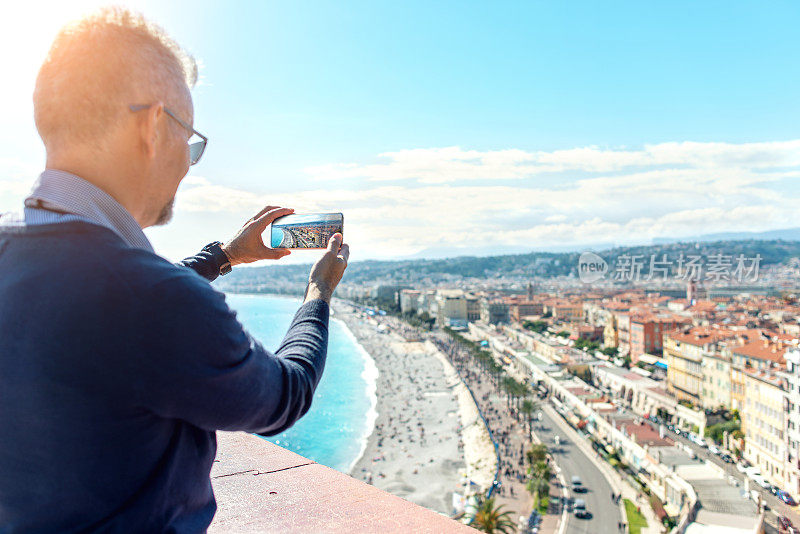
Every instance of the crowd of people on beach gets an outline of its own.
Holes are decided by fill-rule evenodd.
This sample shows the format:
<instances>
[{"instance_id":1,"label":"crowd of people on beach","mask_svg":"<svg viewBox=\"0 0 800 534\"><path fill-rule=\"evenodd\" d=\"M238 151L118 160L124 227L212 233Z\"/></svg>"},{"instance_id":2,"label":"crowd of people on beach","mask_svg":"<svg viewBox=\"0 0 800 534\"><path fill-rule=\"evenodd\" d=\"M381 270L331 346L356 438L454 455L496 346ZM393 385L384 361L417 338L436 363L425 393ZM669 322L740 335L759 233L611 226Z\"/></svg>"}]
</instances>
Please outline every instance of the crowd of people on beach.
<instances>
[{"instance_id":1,"label":"crowd of people on beach","mask_svg":"<svg viewBox=\"0 0 800 534\"><path fill-rule=\"evenodd\" d=\"M375 317L376 321L389 327L390 332L400 333L404 339L430 340L446 357L457 371L461 379L470 390L498 449L498 470L494 493L497 502L517 513L526 513L530 511L531 497L524 487L527 479L526 452L531 446L529 436L515 409L493 383L489 374L473 364L467 348L460 345L447 335L439 333L422 332L391 316ZM434 441L441 442L444 437L440 435L428 435L421 420L422 413L412 406L394 407L382 423L376 423L374 434L379 454L372 458L373 465L376 469L387 453L395 450L398 444L415 443L425 446ZM398 366L390 366L390 376L381 376L380 387L394 393L410 381L417 391L413 400L422 402L426 399L423 393L431 391L442 385L431 383L432 377L419 375L417 370L396 362ZM373 483L373 472L367 471L361 474L367 482ZM382 478L387 476L381 469L376 476ZM463 443L459 438L458 445L459 451L463 451ZM457 429L460 436L462 428L458 423Z\"/></svg>"},{"instance_id":2,"label":"crowd of people on beach","mask_svg":"<svg viewBox=\"0 0 800 534\"><path fill-rule=\"evenodd\" d=\"M451 494L460 484L460 473L466 469L463 460L462 426L457 412L458 404L449 386L443 382L441 362L434 358L425 358L418 347L404 344L403 340L407 337L421 336L419 332L412 332L410 327L390 316L370 317L361 312L342 318L359 341L373 357L379 370L376 386L379 392L377 410L379 414L363 458L351 474L369 483L430 508L449 513L452 506ZM393 335L402 329L408 330L400 337ZM440 474L444 468L448 474Z\"/></svg>"}]
</instances>

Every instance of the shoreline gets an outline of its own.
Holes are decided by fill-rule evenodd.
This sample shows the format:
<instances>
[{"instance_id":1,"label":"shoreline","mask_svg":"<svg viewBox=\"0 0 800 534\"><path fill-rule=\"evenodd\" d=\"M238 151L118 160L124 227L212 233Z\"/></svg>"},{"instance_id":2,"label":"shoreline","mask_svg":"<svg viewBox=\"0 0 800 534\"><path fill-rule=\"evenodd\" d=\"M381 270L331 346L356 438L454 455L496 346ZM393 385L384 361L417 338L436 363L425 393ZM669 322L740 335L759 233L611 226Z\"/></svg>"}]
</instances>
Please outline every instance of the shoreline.
<instances>
[{"instance_id":1,"label":"shoreline","mask_svg":"<svg viewBox=\"0 0 800 534\"><path fill-rule=\"evenodd\" d=\"M359 350L364 363L360 376L364 381L369 403L359 441L358 453L350 463L346 474L400 497L448 516L452 515L458 495L462 504L465 491L485 492L492 483L496 466L496 455L488 432L481 419L473 398L446 356L430 341L408 341L401 335L408 325L391 316L368 317L347 300L333 298L330 305L330 318L342 324L346 334ZM265 293L237 292L238 295L277 297L301 300L299 296Z\"/></svg>"},{"instance_id":2,"label":"shoreline","mask_svg":"<svg viewBox=\"0 0 800 534\"><path fill-rule=\"evenodd\" d=\"M379 373L376 382L376 418L368 427L372 427L349 474L388 492L443 514L452 515L454 508L454 492L463 495L467 481L471 480L484 490L493 479L496 460L488 433L482 424L471 396L445 356L431 342L407 341L398 333L404 326L393 317L363 317L349 302L333 299L332 308L358 344L374 362ZM378 323L389 327L379 332Z\"/></svg>"},{"instance_id":3,"label":"shoreline","mask_svg":"<svg viewBox=\"0 0 800 534\"><path fill-rule=\"evenodd\" d=\"M374 359L371 355L363 346L343 320L334 316L333 308L331 306L331 318L341 324L344 330L361 352L364 363L364 368L361 374L362 378L365 382L366 393L370 400L370 406L367 411L366 417L368 421L364 431L359 439L360 443L360 447L359 452L350 464L345 473L350 474L364 455L371 435L373 434L378 415L377 406L378 401L377 390L377 381L380 373Z\"/></svg>"}]
</instances>

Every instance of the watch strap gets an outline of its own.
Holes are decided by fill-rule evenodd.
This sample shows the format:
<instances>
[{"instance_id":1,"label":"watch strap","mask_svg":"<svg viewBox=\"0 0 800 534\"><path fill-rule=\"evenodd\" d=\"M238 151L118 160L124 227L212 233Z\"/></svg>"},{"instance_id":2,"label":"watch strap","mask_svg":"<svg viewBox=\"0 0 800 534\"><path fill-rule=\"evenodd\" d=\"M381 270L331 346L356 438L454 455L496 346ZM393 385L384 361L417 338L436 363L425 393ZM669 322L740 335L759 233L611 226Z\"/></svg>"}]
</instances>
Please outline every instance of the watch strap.
<instances>
[{"instance_id":1,"label":"watch strap","mask_svg":"<svg viewBox=\"0 0 800 534\"><path fill-rule=\"evenodd\" d=\"M225 275L231 272L232 267L230 259L223 249L221 241L215 241L205 246L202 250L211 253L213 258L214 258L219 266L219 275Z\"/></svg>"}]
</instances>

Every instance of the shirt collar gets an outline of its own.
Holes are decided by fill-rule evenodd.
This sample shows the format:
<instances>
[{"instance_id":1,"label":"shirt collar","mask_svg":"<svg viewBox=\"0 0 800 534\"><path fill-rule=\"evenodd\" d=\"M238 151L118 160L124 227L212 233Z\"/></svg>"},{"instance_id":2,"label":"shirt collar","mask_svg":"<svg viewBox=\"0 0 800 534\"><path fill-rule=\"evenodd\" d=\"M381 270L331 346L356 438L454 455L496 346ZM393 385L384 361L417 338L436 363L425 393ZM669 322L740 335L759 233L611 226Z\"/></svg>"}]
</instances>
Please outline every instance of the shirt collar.
<instances>
[{"instance_id":1,"label":"shirt collar","mask_svg":"<svg viewBox=\"0 0 800 534\"><path fill-rule=\"evenodd\" d=\"M121 204L105 191L91 183L71 173L54 169L48 169L42 172L34 184L30 194L25 200L25 206L35 208L49 208L69 212L84 217L97 224L107 227L116 233L130 246L154 252L153 247L135 219Z\"/></svg>"}]
</instances>

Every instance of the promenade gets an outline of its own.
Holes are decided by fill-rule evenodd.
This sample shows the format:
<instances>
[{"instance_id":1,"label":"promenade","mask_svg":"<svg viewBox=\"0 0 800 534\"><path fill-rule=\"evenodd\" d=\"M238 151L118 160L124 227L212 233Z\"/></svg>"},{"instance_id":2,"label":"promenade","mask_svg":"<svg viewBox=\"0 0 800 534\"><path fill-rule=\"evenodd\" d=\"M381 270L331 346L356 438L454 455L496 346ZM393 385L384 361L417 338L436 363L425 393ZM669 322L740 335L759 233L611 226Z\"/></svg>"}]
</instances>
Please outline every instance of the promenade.
<instances>
[{"instance_id":1,"label":"promenade","mask_svg":"<svg viewBox=\"0 0 800 534\"><path fill-rule=\"evenodd\" d=\"M532 509L532 498L525 488L526 477L525 452L532 444L523 423L513 416L506 398L492 385L490 377L472 365L465 348L460 347L451 339L443 334L431 334L430 338L451 361L458 370L462 378L473 393L478 404L499 447L500 467L498 475L499 487L495 492L496 503L513 512L516 519L522 516L527 517ZM555 531L556 525L550 517L542 527L541 532Z\"/></svg>"}]
</instances>

